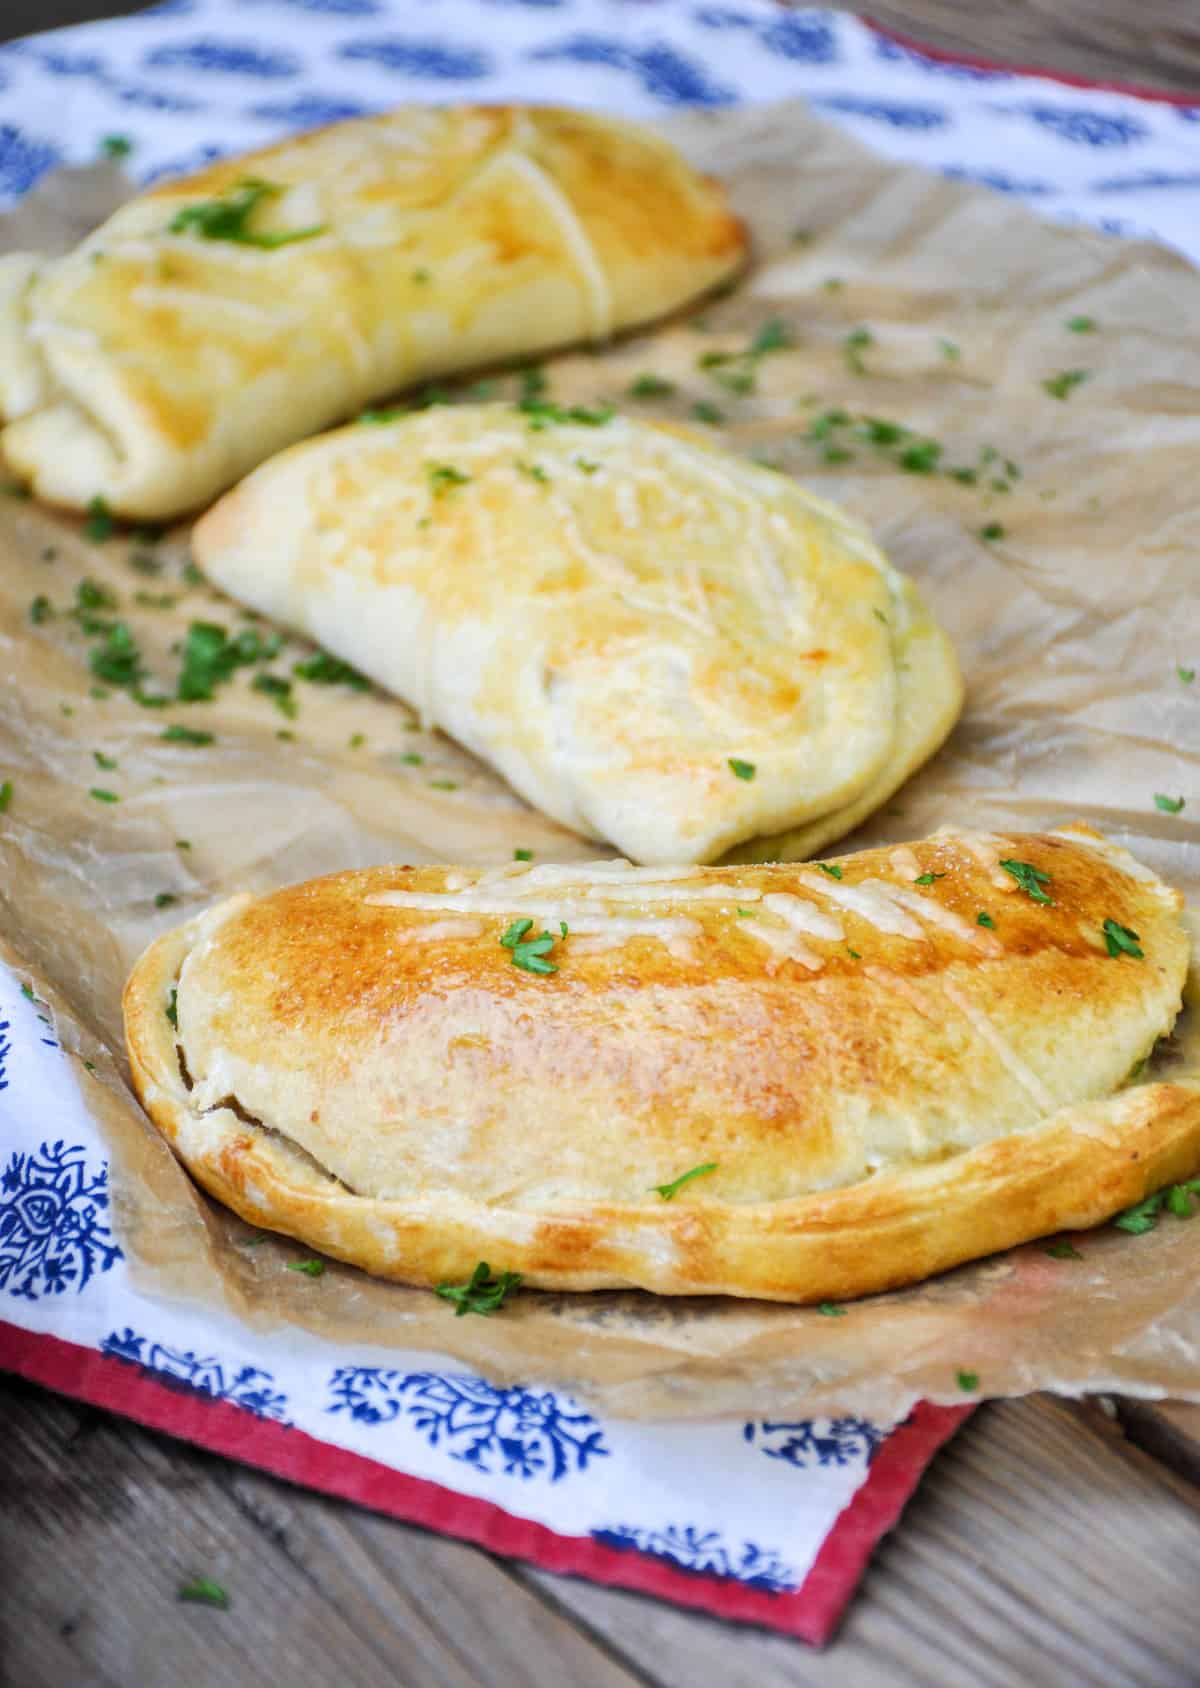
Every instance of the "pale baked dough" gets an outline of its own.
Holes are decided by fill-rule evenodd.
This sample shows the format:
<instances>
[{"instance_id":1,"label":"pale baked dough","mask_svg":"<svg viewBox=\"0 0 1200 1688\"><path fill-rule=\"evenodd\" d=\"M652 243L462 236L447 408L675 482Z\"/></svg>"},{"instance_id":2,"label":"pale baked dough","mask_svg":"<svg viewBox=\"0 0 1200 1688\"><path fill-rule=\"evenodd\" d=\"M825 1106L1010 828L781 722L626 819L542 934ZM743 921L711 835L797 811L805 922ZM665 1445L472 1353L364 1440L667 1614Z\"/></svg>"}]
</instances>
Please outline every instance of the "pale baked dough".
<instances>
[{"instance_id":1,"label":"pale baked dough","mask_svg":"<svg viewBox=\"0 0 1200 1688\"><path fill-rule=\"evenodd\" d=\"M676 427L498 404L440 407L384 424L358 424L293 448L259 469L198 522L192 542L198 564L220 588L352 662L495 767L533 806L640 862L708 861L750 839L807 826L806 838L837 836L937 748L958 715L962 689L954 654L909 582L892 568L862 525L789 479Z\"/></svg>"},{"instance_id":2,"label":"pale baked dough","mask_svg":"<svg viewBox=\"0 0 1200 1688\"><path fill-rule=\"evenodd\" d=\"M745 236L716 185L694 172L667 142L638 125L598 115L551 108L418 106L333 126L158 186L128 203L65 258L43 262L23 253L0 260L0 417L9 421L1 442L11 468L48 501L82 508L98 494L121 515L166 518L201 505L271 453L414 381L585 340L598 340L671 311L729 277L745 261ZM248 177L280 190L256 204L246 226L255 236L322 231L272 249L168 229L180 210L235 195Z\"/></svg>"},{"instance_id":3,"label":"pale baked dough","mask_svg":"<svg viewBox=\"0 0 1200 1688\"><path fill-rule=\"evenodd\" d=\"M635 870L626 864L493 869L373 868L224 903L156 942L135 968L125 998L133 1081L151 1117L200 1183L243 1216L380 1275L420 1284L464 1280L481 1260L544 1288L579 1290L634 1285L662 1293L720 1293L798 1301L848 1297L895 1286L1044 1233L1091 1225L1200 1166L1200 1092L1133 1076L1177 1016L1189 952L1177 895L1122 851L1083 831L1003 838L951 834L818 866ZM499 938L522 917L555 936L551 976L522 972ZM1039 868L1051 906L1035 903L999 864L1011 858ZM1143 956L1107 953L1105 919L1136 932ZM717 1166L666 1201L653 1189L706 1162Z\"/></svg>"}]
</instances>

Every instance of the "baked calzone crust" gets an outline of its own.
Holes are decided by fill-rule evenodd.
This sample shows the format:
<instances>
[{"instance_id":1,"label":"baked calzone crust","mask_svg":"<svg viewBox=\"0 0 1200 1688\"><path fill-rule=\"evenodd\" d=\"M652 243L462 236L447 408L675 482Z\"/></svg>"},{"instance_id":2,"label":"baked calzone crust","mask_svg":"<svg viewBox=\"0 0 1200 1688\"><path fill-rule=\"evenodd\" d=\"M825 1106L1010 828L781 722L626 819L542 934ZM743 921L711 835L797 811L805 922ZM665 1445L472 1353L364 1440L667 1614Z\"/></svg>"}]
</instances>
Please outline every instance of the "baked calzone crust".
<instances>
[{"instance_id":1,"label":"baked calzone crust","mask_svg":"<svg viewBox=\"0 0 1200 1688\"><path fill-rule=\"evenodd\" d=\"M126 516L161 519L199 506L273 452L416 380L608 335L673 310L733 274L746 257L745 236L716 185L696 174L670 145L638 124L552 107L418 107L332 126L159 186L129 202L67 257L44 262L24 253L0 260L0 415L7 461L47 500L81 508L98 495Z\"/></svg>"},{"instance_id":2,"label":"baked calzone crust","mask_svg":"<svg viewBox=\"0 0 1200 1688\"><path fill-rule=\"evenodd\" d=\"M1188 955L1178 896L1122 851L1083 831L1006 837L954 834L805 867L636 868L624 863L563 867L368 869L225 903L158 941L136 966L125 999L133 1079L149 1114L202 1185L254 1224L279 1230L376 1274L425 1285L467 1278L481 1259L548 1289L638 1286L661 1293L722 1293L799 1301L853 1296L902 1284L1040 1234L1093 1224L1200 1165L1200 1092L1134 1076L1178 1015Z\"/></svg>"},{"instance_id":3,"label":"baked calzone crust","mask_svg":"<svg viewBox=\"0 0 1200 1688\"><path fill-rule=\"evenodd\" d=\"M495 767L529 802L566 825L644 863L707 862L748 840L805 826L802 843L839 835L936 749L957 716L962 692L955 655L908 580L892 568L862 525L781 474L716 448L686 430L538 402L438 407L388 423L360 423L295 447L264 465L198 522L192 541L199 566L222 589L350 661Z\"/></svg>"}]
</instances>

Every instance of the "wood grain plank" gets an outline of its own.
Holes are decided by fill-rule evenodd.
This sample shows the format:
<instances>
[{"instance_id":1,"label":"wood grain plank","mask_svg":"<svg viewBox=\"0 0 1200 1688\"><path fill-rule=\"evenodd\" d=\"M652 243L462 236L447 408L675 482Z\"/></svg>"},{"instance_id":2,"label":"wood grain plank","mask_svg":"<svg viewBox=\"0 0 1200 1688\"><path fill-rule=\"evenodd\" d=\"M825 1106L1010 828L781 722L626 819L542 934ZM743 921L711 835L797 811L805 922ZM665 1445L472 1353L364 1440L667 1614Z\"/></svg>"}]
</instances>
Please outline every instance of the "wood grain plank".
<instances>
[{"instance_id":1,"label":"wood grain plank","mask_svg":"<svg viewBox=\"0 0 1200 1688\"><path fill-rule=\"evenodd\" d=\"M644 1670L623 1668L611 1644L595 1645L577 1619L567 1617L483 1552L305 1491L9 1378L0 1389L5 1432L0 1441L0 1680L25 1688L91 1687L190 1688L326 1687L471 1688L475 1685L528 1684L533 1688L638 1688L651 1679ZM200 1573L226 1587L233 1603L227 1612L177 1602L178 1585Z\"/></svg>"},{"instance_id":2,"label":"wood grain plank","mask_svg":"<svg viewBox=\"0 0 1200 1688\"><path fill-rule=\"evenodd\" d=\"M1200 1405L1173 1401L1154 1403L1118 1398L1114 1409L1129 1440L1194 1484L1200 1484Z\"/></svg>"},{"instance_id":3,"label":"wood grain plank","mask_svg":"<svg viewBox=\"0 0 1200 1688\"><path fill-rule=\"evenodd\" d=\"M830 1653L818 1656L786 1640L671 1609L629 1594L523 1570L523 1575L596 1627L620 1638L623 1649L671 1685L720 1680L724 1688L827 1688L959 1688L968 1681L976 1688L1062 1688L1192 1688L1198 1677L1194 1603L1183 1591L1200 1587L1200 1510L1193 1490L1122 1439L1094 1410L1041 1397L985 1407L940 1455L895 1533L877 1554Z\"/></svg>"},{"instance_id":4,"label":"wood grain plank","mask_svg":"<svg viewBox=\"0 0 1200 1688\"><path fill-rule=\"evenodd\" d=\"M1002 6L978 0L832 0L836 9L865 12L885 28L945 52L1058 72L1066 75L1147 85L1165 91L1200 94L1200 10L1193 0L1089 0L1006 0Z\"/></svg>"}]
</instances>

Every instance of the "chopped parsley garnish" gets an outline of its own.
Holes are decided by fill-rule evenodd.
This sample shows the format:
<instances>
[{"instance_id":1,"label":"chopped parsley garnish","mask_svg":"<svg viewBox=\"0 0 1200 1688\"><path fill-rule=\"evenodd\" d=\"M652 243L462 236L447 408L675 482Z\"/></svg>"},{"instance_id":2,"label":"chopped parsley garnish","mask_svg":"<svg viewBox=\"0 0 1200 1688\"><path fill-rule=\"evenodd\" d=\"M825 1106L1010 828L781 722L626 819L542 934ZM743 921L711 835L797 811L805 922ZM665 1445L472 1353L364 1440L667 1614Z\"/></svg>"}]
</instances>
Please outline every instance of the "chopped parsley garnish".
<instances>
[{"instance_id":1,"label":"chopped parsley garnish","mask_svg":"<svg viewBox=\"0 0 1200 1688\"><path fill-rule=\"evenodd\" d=\"M719 1163L703 1163L689 1170L671 1182L652 1187L664 1200L671 1200L685 1184L694 1179L715 1172Z\"/></svg>"},{"instance_id":2,"label":"chopped parsley garnish","mask_svg":"<svg viewBox=\"0 0 1200 1688\"><path fill-rule=\"evenodd\" d=\"M224 196L182 207L168 224L168 232L190 234L206 240L221 240L271 250L316 236L324 232L327 225L315 225L297 230L271 233L257 232L250 229L249 220L261 202L279 197L284 189L259 178L247 177Z\"/></svg>"},{"instance_id":3,"label":"chopped parsley garnish","mask_svg":"<svg viewBox=\"0 0 1200 1688\"><path fill-rule=\"evenodd\" d=\"M517 461L515 465L518 471L534 481L544 484L549 484L551 478L545 468L539 464Z\"/></svg>"},{"instance_id":4,"label":"chopped parsley garnish","mask_svg":"<svg viewBox=\"0 0 1200 1688\"><path fill-rule=\"evenodd\" d=\"M997 541L1005 537L1006 529L1000 522L992 521L980 528L979 533L980 538L987 542Z\"/></svg>"},{"instance_id":5,"label":"chopped parsley garnish","mask_svg":"<svg viewBox=\"0 0 1200 1688\"><path fill-rule=\"evenodd\" d=\"M601 405L592 409L581 405L565 407L551 401L524 395L518 402L517 408L529 417L529 427L536 431L541 431L553 424L575 423L580 425L596 427L606 425L616 413L612 405Z\"/></svg>"},{"instance_id":6,"label":"chopped parsley garnish","mask_svg":"<svg viewBox=\"0 0 1200 1688\"><path fill-rule=\"evenodd\" d=\"M1115 958L1124 953L1138 959L1144 959L1144 952L1140 947L1139 934L1110 918L1105 918L1102 928L1109 956Z\"/></svg>"},{"instance_id":7,"label":"chopped parsley garnish","mask_svg":"<svg viewBox=\"0 0 1200 1688\"><path fill-rule=\"evenodd\" d=\"M183 850L189 850L193 847L191 841L186 839L177 839L175 842L175 848Z\"/></svg>"},{"instance_id":8,"label":"chopped parsley garnish","mask_svg":"<svg viewBox=\"0 0 1200 1688\"><path fill-rule=\"evenodd\" d=\"M976 917L976 923L981 926L990 929L995 929L995 920L985 911L979 911Z\"/></svg>"},{"instance_id":9,"label":"chopped parsley garnish","mask_svg":"<svg viewBox=\"0 0 1200 1688\"><path fill-rule=\"evenodd\" d=\"M173 1028L178 1029L177 995L177 987L172 987L170 991L167 1005L164 1014Z\"/></svg>"},{"instance_id":10,"label":"chopped parsley garnish","mask_svg":"<svg viewBox=\"0 0 1200 1688\"><path fill-rule=\"evenodd\" d=\"M1053 899L1044 892L1042 886L1051 882L1050 874L1028 863L1010 859L1000 861L1000 867L1014 878L1019 886L1034 902L1048 906L1053 906Z\"/></svg>"},{"instance_id":11,"label":"chopped parsley garnish","mask_svg":"<svg viewBox=\"0 0 1200 1688\"><path fill-rule=\"evenodd\" d=\"M120 801L119 795L111 791L103 788L90 788L89 795L95 800L109 804L114 804Z\"/></svg>"},{"instance_id":12,"label":"chopped parsley garnish","mask_svg":"<svg viewBox=\"0 0 1200 1688\"><path fill-rule=\"evenodd\" d=\"M112 771L118 768L118 760L100 751L96 750L92 755L98 768L105 771Z\"/></svg>"},{"instance_id":13,"label":"chopped parsley garnish","mask_svg":"<svg viewBox=\"0 0 1200 1688\"><path fill-rule=\"evenodd\" d=\"M180 1585L177 1591L177 1597L179 1601L205 1604L221 1610L228 1610L230 1606L230 1597L222 1585L207 1577L196 1577L190 1581Z\"/></svg>"},{"instance_id":14,"label":"chopped parsley garnish","mask_svg":"<svg viewBox=\"0 0 1200 1688\"><path fill-rule=\"evenodd\" d=\"M544 397L549 384L541 366L534 365L526 368L520 372L520 399L525 400L534 400Z\"/></svg>"},{"instance_id":15,"label":"chopped parsley garnish","mask_svg":"<svg viewBox=\"0 0 1200 1688\"><path fill-rule=\"evenodd\" d=\"M95 678L121 688L135 690L145 674L140 654L126 622L119 621L107 625L103 632L103 641L89 652L89 666Z\"/></svg>"},{"instance_id":16,"label":"chopped parsley garnish","mask_svg":"<svg viewBox=\"0 0 1200 1688\"><path fill-rule=\"evenodd\" d=\"M636 399L648 399L672 396L676 391L676 384L653 373L642 373L628 387L629 396Z\"/></svg>"},{"instance_id":17,"label":"chopped parsley garnish","mask_svg":"<svg viewBox=\"0 0 1200 1688\"><path fill-rule=\"evenodd\" d=\"M459 1285L444 1283L436 1286L436 1294L456 1304L456 1316L460 1317L471 1313L488 1316L501 1309L507 1296L518 1289L522 1281L522 1274L504 1271L493 1277L488 1263L480 1260L467 1283Z\"/></svg>"},{"instance_id":18,"label":"chopped parsley garnish","mask_svg":"<svg viewBox=\"0 0 1200 1688\"><path fill-rule=\"evenodd\" d=\"M835 465L854 460L854 453L844 447L836 445L828 445L823 449L822 458L826 464Z\"/></svg>"},{"instance_id":19,"label":"chopped parsley garnish","mask_svg":"<svg viewBox=\"0 0 1200 1688\"><path fill-rule=\"evenodd\" d=\"M401 418L410 413L408 407L401 406L381 409L368 409L363 411L354 419L357 424L371 426L388 424Z\"/></svg>"},{"instance_id":20,"label":"chopped parsley garnish","mask_svg":"<svg viewBox=\"0 0 1200 1688\"><path fill-rule=\"evenodd\" d=\"M557 972L557 964L545 959L554 947L556 941L553 936L545 931L533 939L527 936L533 925L532 918L515 919L499 940L502 946L510 951L513 964L525 971L541 975L548 975Z\"/></svg>"},{"instance_id":21,"label":"chopped parsley garnish","mask_svg":"<svg viewBox=\"0 0 1200 1688\"><path fill-rule=\"evenodd\" d=\"M423 764L424 758L420 753L410 751L401 754L399 759L402 764L415 766Z\"/></svg>"},{"instance_id":22,"label":"chopped parsley garnish","mask_svg":"<svg viewBox=\"0 0 1200 1688\"><path fill-rule=\"evenodd\" d=\"M1049 1257L1056 1259L1081 1260L1085 1257L1069 1242L1061 1241L1047 1247L1044 1251Z\"/></svg>"},{"instance_id":23,"label":"chopped parsley garnish","mask_svg":"<svg viewBox=\"0 0 1200 1688\"><path fill-rule=\"evenodd\" d=\"M1093 317L1085 315L1078 315L1066 320L1065 326L1069 331L1077 334L1094 332L1098 325Z\"/></svg>"},{"instance_id":24,"label":"chopped parsley garnish","mask_svg":"<svg viewBox=\"0 0 1200 1688\"><path fill-rule=\"evenodd\" d=\"M112 133L102 136L100 144L100 152L107 158L117 160L127 157L133 149L133 142L129 136L119 133Z\"/></svg>"},{"instance_id":25,"label":"chopped parsley garnish","mask_svg":"<svg viewBox=\"0 0 1200 1688\"><path fill-rule=\"evenodd\" d=\"M1042 388L1051 397L1060 400L1066 400L1074 389L1089 379L1090 371L1077 369L1063 371L1042 381Z\"/></svg>"},{"instance_id":26,"label":"chopped parsley garnish","mask_svg":"<svg viewBox=\"0 0 1200 1688\"><path fill-rule=\"evenodd\" d=\"M574 465L583 473L589 475L594 474L602 466L597 462L576 456L573 460Z\"/></svg>"},{"instance_id":27,"label":"chopped parsley garnish","mask_svg":"<svg viewBox=\"0 0 1200 1688\"><path fill-rule=\"evenodd\" d=\"M189 624L183 647L183 658L177 686L177 697L182 701L205 701L213 698L217 686L231 678L238 667L268 660L278 652L283 640L277 634L265 639L252 628L244 628L231 638L223 627L216 623L196 621Z\"/></svg>"},{"instance_id":28,"label":"chopped parsley garnish","mask_svg":"<svg viewBox=\"0 0 1200 1688\"><path fill-rule=\"evenodd\" d=\"M32 624L39 625L52 618L54 614L53 608L49 600L45 595L39 594L31 601L29 609L29 619Z\"/></svg>"},{"instance_id":29,"label":"chopped parsley garnish","mask_svg":"<svg viewBox=\"0 0 1200 1688\"><path fill-rule=\"evenodd\" d=\"M756 917L758 911L740 906L736 906L736 916L740 918L752 918Z\"/></svg>"},{"instance_id":30,"label":"chopped parsley garnish","mask_svg":"<svg viewBox=\"0 0 1200 1688\"><path fill-rule=\"evenodd\" d=\"M315 1258L311 1258L287 1264L287 1269L313 1278L323 1276L325 1269L325 1261Z\"/></svg>"},{"instance_id":31,"label":"chopped parsley garnish","mask_svg":"<svg viewBox=\"0 0 1200 1688\"><path fill-rule=\"evenodd\" d=\"M823 1301L817 1304L816 1311L823 1316L833 1318L838 1318L846 1316L847 1309L829 1301Z\"/></svg>"},{"instance_id":32,"label":"chopped parsley garnish","mask_svg":"<svg viewBox=\"0 0 1200 1688\"><path fill-rule=\"evenodd\" d=\"M166 891L155 894L154 905L156 909L162 909L175 905L178 901L178 895Z\"/></svg>"},{"instance_id":33,"label":"chopped parsley garnish","mask_svg":"<svg viewBox=\"0 0 1200 1688\"><path fill-rule=\"evenodd\" d=\"M900 467L905 473L922 474L931 474L936 471L943 448L939 442L927 439L918 441L902 450L897 460Z\"/></svg>"},{"instance_id":34,"label":"chopped parsley garnish","mask_svg":"<svg viewBox=\"0 0 1200 1688\"><path fill-rule=\"evenodd\" d=\"M811 423L808 431L809 437L815 440L826 440L834 428L847 425L851 419L848 413L841 409L833 409L816 416Z\"/></svg>"},{"instance_id":35,"label":"chopped parsley garnish","mask_svg":"<svg viewBox=\"0 0 1200 1688\"><path fill-rule=\"evenodd\" d=\"M431 789L450 791L458 790L457 782L447 779L436 779L428 782Z\"/></svg>"},{"instance_id":36,"label":"chopped parsley garnish","mask_svg":"<svg viewBox=\"0 0 1200 1688\"><path fill-rule=\"evenodd\" d=\"M165 728L160 736L163 741L197 747L211 744L215 740L212 732L192 728L173 722Z\"/></svg>"},{"instance_id":37,"label":"chopped parsley garnish","mask_svg":"<svg viewBox=\"0 0 1200 1688\"><path fill-rule=\"evenodd\" d=\"M104 498L97 494L89 502L86 508L86 519L83 530L86 537L96 543L103 543L112 537L115 530L115 521Z\"/></svg>"},{"instance_id":38,"label":"chopped parsley garnish","mask_svg":"<svg viewBox=\"0 0 1200 1688\"><path fill-rule=\"evenodd\" d=\"M1181 796L1176 799L1161 793L1154 793L1154 801L1157 808L1164 813L1177 814L1185 807L1185 799Z\"/></svg>"},{"instance_id":39,"label":"chopped parsley garnish","mask_svg":"<svg viewBox=\"0 0 1200 1688\"><path fill-rule=\"evenodd\" d=\"M822 283L823 290L832 293L843 291L845 285L844 278L834 276L825 279Z\"/></svg>"},{"instance_id":40,"label":"chopped parsley garnish","mask_svg":"<svg viewBox=\"0 0 1200 1688\"><path fill-rule=\"evenodd\" d=\"M791 332L783 319L773 318L762 325L746 348L739 353L725 352L712 352L703 354L698 361L699 367L709 372L714 380L736 394L744 396L755 392L758 365L763 357L773 352L787 348L794 343Z\"/></svg>"},{"instance_id":41,"label":"chopped parsley garnish","mask_svg":"<svg viewBox=\"0 0 1200 1688\"><path fill-rule=\"evenodd\" d=\"M1117 1216L1112 1223L1117 1227L1134 1235L1141 1235L1153 1230L1164 1207L1178 1218L1189 1218L1193 1215L1192 1199L1200 1199L1200 1179L1194 1179L1183 1183L1169 1186L1150 1195Z\"/></svg>"},{"instance_id":42,"label":"chopped parsley garnish","mask_svg":"<svg viewBox=\"0 0 1200 1688\"><path fill-rule=\"evenodd\" d=\"M847 946L847 953L849 957L856 960L862 960L861 954L849 946Z\"/></svg>"},{"instance_id":43,"label":"chopped parsley garnish","mask_svg":"<svg viewBox=\"0 0 1200 1688\"><path fill-rule=\"evenodd\" d=\"M961 355L961 350L957 343L947 338L938 338L938 345L942 355L947 361L957 361Z\"/></svg>"},{"instance_id":44,"label":"chopped parsley garnish","mask_svg":"<svg viewBox=\"0 0 1200 1688\"><path fill-rule=\"evenodd\" d=\"M922 886L930 886L937 880L948 875L943 872L928 871L914 878L913 883Z\"/></svg>"},{"instance_id":45,"label":"chopped parsley garnish","mask_svg":"<svg viewBox=\"0 0 1200 1688\"><path fill-rule=\"evenodd\" d=\"M292 673L297 677L313 683L330 685L347 684L357 691L370 689L371 681L351 665L323 651L317 651L311 656L293 664Z\"/></svg>"},{"instance_id":46,"label":"chopped parsley garnish","mask_svg":"<svg viewBox=\"0 0 1200 1688\"><path fill-rule=\"evenodd\" d=\"M818 861L815 865L825 874L840 881L844 876L843 871L839 866Z\"/></svg>"},{"instance_id":47,"label":"chopped parsley garnish","mask_svg":"<svg viewBox=\"0 0 1200 1688\"><path fill-rule=\"evenodd\" d=\"M756 774L756 765L752 763L736 758L728 758L728 764L735 777L743 781L752 781Z\"/></svg>"},{"instance_id":48,"label":"chopped parsley garnish","mask_svg":"<svg viewBox=\"0 0 1200 1688\"><path fill-rule=\"evenodd\" d=\"M348 742L348 747L353 750L360 748L365 744L366 740L365 735L360 732L353 733Z\"/></svg>"},{"instance_id":49,"label":"chopped parsley garnish","mask_svg":"<svg viewBox=\"0 0 1200 1688\"><path fill-rule=\"evenodd\" d=\"M971 1392L977 1389L979 1385L979 1373L959 1368L956 1373L956 1380L959 1388L965 1392Z\"/></svg>"},{"instance_id":50,"label":"chopped parsley garnish","mask_svg":"<svg viewBox=\"0 0 1200 1688\"><path fill-rule=\"evenodd\" d=\"M858 327L845 336L842 344L847 367L855 374L863 374L867 373L862 357L862 351L866 347L874 344L874 337L866 327Z\"/></svg>"},{"instance_id":51,"label":"chopped parsley garnish","mask_svg":"<svg viewBox=\"0 0 1200 1688\"><path fill-rule=\"evenodd\" d=\"M292 694L294 685L290 679L267 672L258 672L252 682L253 689L271 697L277 708L289 719L295 719L298 713L298 703Z\"/></svg>"},{"instance_id":52,"label":"chopped parsley garnish","mask_svg":"<svg viewBox=\"0 0 1200 1688\"><path fill-rule=\"evenodd\" d=\"M177 597L171 594L154 594L139 590L134 595L134 602L141 607L162 610L173 608L178 601Z\"/></svg>"},{"instance_id":53,"label":"chopped parsley garnish","mask_svg":"<svg viewBox=\"0 0 1200 1688\"><path fill-rule=\"evenodd\" d=\"M720 425L725 421L724 413L716 406L708 401L700 400L692 404L691 413L695 419L711 425Z\"/></svg>"},{"instance_id":54,"label":"chopped parsley garnish","mask_svg":"<svg viewBox=\"0 0 1200 1688\"><path fill-rule=\"evenodd\" d=\"M458 487L466 484L471 480L471 476L461 471L451 464L431 464L426 467L433 498L442 498Z\"/></svg>"},{"instance_id":55,"label":"chopped parsley garnish","mask_svg":"<svg viewBox=\"0 0 1200 1688\"><path fill-rule=\"evenodd\" d=\"M514 861L523 862L528 862L534 860L534 853L531 849L517 848L513 850L513 857Z\"/></svg>"},{"instance_id":56,"label":"chopped parsley garnish","mask_svg":"<svg viewBox=\"0 0 1200 1688\"><path fill-rule=\"evenodd\" d=\"M14 791L12 779L6 779L0 785L0 813L6 812L10 807Z\"/></svg>"},{"instance_id":57,"label":"chopped parsley garnish","mask_svg":"<svg viewBox=\"0 0 1200 1688\"><path fill-rule=\"evenodd\" d=\"M419 267L411 271L411 278L413 282L419 285L423 285L429 283L431 279L431 273L427 268Z\"/></svg>"},{"instance_id":58,"label":"chopped parsley garnish","mask_svg":"<svg viewBox=\"0 0 1200 1688\"><path fill-rule=\"evenodd\" d=\"M1194 682L1196 675L1196 669L1177 665L1176 669L1177 675L1181 683L1189 685Z\"/></svg>"}]
</instances>

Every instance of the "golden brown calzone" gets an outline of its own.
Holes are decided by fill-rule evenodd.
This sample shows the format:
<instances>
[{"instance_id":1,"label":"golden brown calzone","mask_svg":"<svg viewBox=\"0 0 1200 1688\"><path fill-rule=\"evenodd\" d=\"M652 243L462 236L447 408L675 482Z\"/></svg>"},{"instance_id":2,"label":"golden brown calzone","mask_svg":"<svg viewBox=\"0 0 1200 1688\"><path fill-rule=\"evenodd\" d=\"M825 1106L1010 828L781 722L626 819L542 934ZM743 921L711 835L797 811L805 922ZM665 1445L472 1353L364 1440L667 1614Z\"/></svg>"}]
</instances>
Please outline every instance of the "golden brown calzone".
<instances>
[{"instance_id":1,"label":"golden brown calzone","mask_svg":"<svg viewBox=\"0 0 1200 1688\"><path fill-rule=\"evenodd\" d=\"M1076 831L1008 837L952 833L819 865L674 870L630 867L372 868L224 903L156 942L135 968L125 998L133 1081L151 1117L201 1184L252 1223L284 1232L376 1274L427 1285L467 1278L481 1259L541 1287L577 1290L632 1285L663 1293L720 1293L799 1301L853 1296L894 1286L1059 1228L1090 1226L1200 1164L1200 1092L1178 1084L1135 1082L1140 1065L1177 1017L1188 956L1178 894L1098 835Z\"/></svg>"},{"instance_id":2,"label":"golden brown calzone","mask_svg":"<svg viewBox=\"0 0 1200 1688\"><path fill-rule=\"evenodd\" d=\"M669 312L730 276L746 258L745 236L716 185L695 173L669 144L638 124L552 107L413 107L320 130L160 185L129 202L67 257L44 261L26 253L0 259L0 413L3 448L11 467L51 502L82 508L98 495L122 515L160 519L200 506L271 453L414 381L610 334Z\"/></svg>"}]
</instances>

